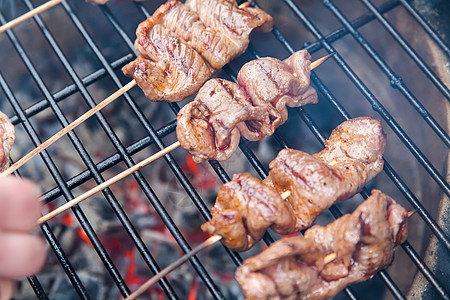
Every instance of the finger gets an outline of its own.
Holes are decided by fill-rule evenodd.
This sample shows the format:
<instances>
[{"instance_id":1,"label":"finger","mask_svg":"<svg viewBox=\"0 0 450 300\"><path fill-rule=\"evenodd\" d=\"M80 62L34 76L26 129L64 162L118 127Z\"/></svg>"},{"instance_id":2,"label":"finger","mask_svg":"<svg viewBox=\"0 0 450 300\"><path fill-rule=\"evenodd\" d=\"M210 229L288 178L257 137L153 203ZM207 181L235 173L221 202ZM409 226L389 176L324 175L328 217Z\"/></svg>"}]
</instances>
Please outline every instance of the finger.
<instances>
[{"instance_id":1,"label":"finger","mask_svg":"<svg viewBox=\"0 0 450 300\"><path fill-rule=\"evenodd\" d=\"M0 300L8 300L12 298L14 289L14 281L5 279L0 279Z\"/></svg>"},{"instance_id":2,"label":"finger","mask_svg":"<svg viewBox=\"0 0 450 300\"><path fill-rule=\"evenodd\" d=\"M38 199L40 194L40 192L36 185L29 180L25 179L20 179L13 176L7 176L0 179L0 227L5 230L22 231L29 231L35 228L37 220L41 214L41 205Z\"/></svg>"},{"instance_id":3,"label":"finger","mask_svg":"<svg viewBox=\"0 0 450 300\"><path fill-rule=\"evenodd\" d=\"M0 233L0 278L5 278L16 279L34 274L38 272L44 264L46 257L46 248L42 239L35 235L20 233Z\"/></svg>"}]
</instances>

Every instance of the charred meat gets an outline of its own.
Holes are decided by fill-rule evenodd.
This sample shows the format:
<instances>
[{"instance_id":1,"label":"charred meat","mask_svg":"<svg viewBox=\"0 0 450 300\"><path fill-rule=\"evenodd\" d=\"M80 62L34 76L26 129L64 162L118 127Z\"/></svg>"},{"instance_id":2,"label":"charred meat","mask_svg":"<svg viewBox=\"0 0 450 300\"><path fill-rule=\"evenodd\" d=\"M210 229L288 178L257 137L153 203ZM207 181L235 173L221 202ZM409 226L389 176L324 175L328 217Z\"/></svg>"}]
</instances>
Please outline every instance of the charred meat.
<instances>
[{"instance_id":1,"label":"charred meat","mask_svg":"<svg viewBox=\"0 0 450 300\"><path fill-rule=\"evenodd\" d=\"M238 84L219 79L212 79L206 82L199 92L194 101L182 108L177 116L177 136L181 146L189 151L193 157L194 161L199 162L209 159L215 159L221 161L228 159L237 148L241 136L253 141L259 140L268 135L272 135L277 127L283 124L287 118L287 106L296 107L312 103L317 103L317 93L310 85L310 54L304 50L300 50L284 61L273 58L262 58L249 62L243 66L238 75Z\"/></svg>"},{"instance_id":2,"label":"charred meat","mask_svg":"<svg viewBox=\"0 0 450 300\"><path fill-rule=\"evenodd\" d=\"M306 231L304 237L298 237L284 238L274 243L261 253L244 261L236 273L236 278L242 288L247 299L324 299L331 298L350 284L364 281L373 277L377 271L391 264L394 257L394 248L406 240L408 231L407 220L407 211L388 196L377 190L373 190L372 195L351 214L345 215L325 227L317 225Z\"/></svg>"},{"instance_id":3,"label":"charred meat","mask_svg":"<svg viewBox=\"0 0 450 300\"><path fill-rule=\"evenodd\" d=\"M1 142L0 149L0 172L4 171L9 167L9 163L10 151L13 144L15 140L15 136L14 127L7 116L4 113L0 112L0 144Z\"/></svg>"},{"instance_id":4,"label":"charred meat","mask_svg":"<svg viewBox=\"0 0 450 300\"><path fill-rule=\"evenodd\" d=\"M234 0L211 0L201 1L189 0L184 4L178 1L172 0L159 7L153 15L139 25L136 32L137 38L135 42L135 47L139 57L122 69L125 75L133 77L149 99L153 101L167 101L172 102L179 101L197 92L206 80L226 64L244 52L248 46L250 33L257 28L264 31L271 31L273 23L272 18L262 10L248 7L239 8Z\"/></svg>"},{"instance_id":5,"label":"charred meat","mask_svg":"<svg viewBox=\"0 0 450 300\"><path fill-rule=\"evenodd\" d=\"M249 249L261 239L266 229L270 227L279 234L289 234L310 226L318 215L337 201L342 201L351 197L362 189L365 184L378 174L382 170L383 162L382 155L385 149L386 138L379 121L368 117L363 117L350 120L343 123L334 130L325 144L326 148L317 154L311 155L298 150L288 149L283 149L269 165L270 169L269 176L260 183L256 184L257 179L248 174L235 175L231 181L223 185L219 191L217 199L212 211L212 219L201 226L203 230L213 235L219 235L223 237L222 241L226 246L235 251L244 251ZM285 200L281 200L280 194L290 191L289 197ZM256 188L259 196L255 198ZM264 193L265 197L258 193Z\"/></svg>"}]
</instances>

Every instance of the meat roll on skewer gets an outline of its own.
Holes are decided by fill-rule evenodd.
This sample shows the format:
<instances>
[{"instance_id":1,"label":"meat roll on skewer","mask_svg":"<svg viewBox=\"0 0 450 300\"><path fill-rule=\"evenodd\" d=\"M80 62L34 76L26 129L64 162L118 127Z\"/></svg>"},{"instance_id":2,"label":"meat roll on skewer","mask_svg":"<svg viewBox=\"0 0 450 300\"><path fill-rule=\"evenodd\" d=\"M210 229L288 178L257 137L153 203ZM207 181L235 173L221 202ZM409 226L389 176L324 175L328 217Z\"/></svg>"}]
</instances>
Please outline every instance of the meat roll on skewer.
<instances>
[{"instance_id":1,"label":"meat roll on skewer","mask_svg":"<svg viewBox=\"0 0 450 300\"><path fill-rule=\"evenodd\" d=\"M219 235L223 237L222 241L226 246L235 251L244 251L249 249L261 239L266 229L270 227L279 234L289 234L310 226L318 215L337 201L345 200L362 190L363 186L380 172L383 167L382 155L385 149L386 137L379 121L368 117L363 117L350 120L343 123L336 128L325 143L326 148L317 154L311 155L298 150L288 149L283 149L269 165L270 169L269 176L261 182L246 173L233 176L233 180L225 184L220 188L216 202L212 210L212 219L201 226L203 230L213 235ZM279 196L286 191L290 191L290 195L285 201Z\"/></svg>"},{"instance_id":2,"label":"meat roll on skewer","mask_svg":"<svg viewBox=\"0 0 450 300\"><path fill-rule=\"evenodd\" d=\"M391 264L394 257L394 248L405 241L408 233L407 218L407 211L388 196L377 190L373 190L372 195L351 214L345 215L325 227L317 225L306 231L304 237L298 237L284 238L274 243L261 253L244 261L236 273L236 278L242 288L247 299L326 299L332 297L344 289L347 285L371 279L377 271ZM332 255L331 259L327 258Z\"/></svg>"},{"instance_id":3,"label":"meat roll on skewer","mask_svg":"<svg viewBox=\"0 0 450 300\"><path fill-rule=\"evenodd\" d=\"M133 77L148 99L155 101L167 101L172 102L179 101L197 92L206 80L226 64L244 52L248 46L250 33L255 29L271 31L273 23L272 18L262 10L249 7L239 8L235 0L187 0L185 4L175 0L171 0L158 8L153 15L139 25L136 31L137 38L135 42L135 47L139 57L122 69L125 75Z\"/></svg>"},{"instance_id":4,"label":"meat roll on skewer","mask_svg":"<svg viewBox=\"0 0 450 300\"><path fill-rule=\"evenodd\" d=\"M238 84L221 79L212 79L206 82L193 101L182 108L177 117L177 137L182 147L190 152L195 162L211 159L222 161L228 159L238 147L240 135L252 141L259 140L268 135L272 135L277 127L281 125L287 120L288 114L286 106L297 107L312 103L318 103L317 92L310 85L310 54L305 50L299 50L284 61L268 57L251 61L244 65L238 74Z\"/></svg>"},{"instance_id":5,"label":"meat roll on skewer","mask_svg":"<svg viewBox=\"0 0 450 300\"><path fill-rule=\"evenodd\" d=\"M1 142L0 149L0 172L4 171L9 167L9 163L10 151L13 144L15 140L15 136L14 127L8 117L4 113L0 112L0 144Z\"/></svg>"}]
</instances>

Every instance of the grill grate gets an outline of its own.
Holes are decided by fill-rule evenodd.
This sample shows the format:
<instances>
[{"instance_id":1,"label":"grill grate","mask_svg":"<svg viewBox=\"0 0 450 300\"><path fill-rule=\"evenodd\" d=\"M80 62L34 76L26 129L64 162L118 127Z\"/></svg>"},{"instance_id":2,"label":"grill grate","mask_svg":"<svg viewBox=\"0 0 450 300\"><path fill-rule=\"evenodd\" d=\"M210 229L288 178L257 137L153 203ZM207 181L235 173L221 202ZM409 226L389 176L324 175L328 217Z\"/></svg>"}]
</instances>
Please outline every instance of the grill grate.
<instances>
[{"instance_id":1,"label":"grill grate","mask_svg":"<svg viewBox=\"0 0 450 300\"><path fill-rule=\"evenodd\" d=\"M366 52L369 60L373 60L393 89L398 90L448 150L450 140L448 135L423 102L381 56L361 32L367 24L378 22L404 50L443 98L450 99L449 89L420 56L417 50L408 44L396 28L387 21L389 13L395 10L404 10L415 20L449 59L449 48L444 41L412 4L404 0L384 2L376 7L370 0L359 1L369 10L350 22L334 1L323 1L323 10L327 9L340 23L342 27L324 35L313 18L307 16L293 0L284 0L282 4L289 9L297 19L297 26L304 26L315 40L305 44L304 48L313 53L324 50L333 54L334 62L367 101L377 117L381 117L416 160L412 163L421 165L443 194L450 197L450 187L440 170L416 144L397 119L368 86L365 79L351 68L342 50L331 45L351 38ZM13 28L5 33L40 92L40 96L26 109L4 75L4 70L0 70L0 85L14 113L11 119L15 125L22 125L35 147L42 143L38 126L32 124L33 117L50 109L63 128L70 122L61 108L63 101L78 93L89 108L94 107L95 103L88 87L106 78L110 86L117 89L123 86L118 69L135 57L133 43L134 35L130 35L118 20L116 11L108 6L91 7L64 1L58 7L67 15L100 65L97 70L83 77L77 73L74 63L69 60L46 23L41 16L35 16L34 21L72 82L55 93L47 86L41 73L30 58L33 50L23 47ZM125 101L145 132L145 136L126 147L103 112L96 113L95 117L116 152L97 163L74 131L68 134L70 141L87 169L69 179L64 179L63 172L54 161L50 149L39 154L57 186L43 194L43 200L50 203L62 196L67 201L74 199L73 190L93 179L97 185L104 182L102 173L121 164L131 167L135 164L132 156L154 146L160 150L165 148L162 138L173 136L177 122L173 119L157 130L152 127L135 95L128 91L119 101ZM81 19L84 9L100 9L121 41L125 44L129 52L123 56L110 62L105 55L106 49L99 47ZM390 159L385 160L384 173L414 209L448 253L450 241L445 231L425 207L426 196L415 194L390 163ZM80 206L71 209L122 296L128 296L130 289ZM111 189L103 190L104 196L150 270L155 273L159 271L160 267ZM142 172L138 170L133 175L141 190L148 199L183 252L190 252L191 246L154 191ZM83 299L89 299L90 295L49 224L42 225L42 231L77 294ZM164 158L177 180L192 200L204 219L210 220L209 207L198 193L172 154L167 154ZM434 288L434 292L443 298L449 298L448 293L438 277L427 265L408 240L401 247L418 270ZM311 76L314 85L320 93L320 101L329 103L332 109L338 112L338 118L331 113L325 117L345 119L351 118L342 101L333 94L334 90L313 72ZM296 113L322 145L326 137L323 121L313 109L297 108ZM220 282L215 281L199 257L192 257L190 263L215 300L225 298L220 288ZM267 176L267 170L252 149L253 142L241 141L240 148L256 173L263 178ZM398 287L397 278L392 278L385 269L377 275L396 299L406 299L404 291ZM278 27L273 30L274 45L292 53L296 50L293 41ZM41 284L37 276L33 276L28 279L38 298L46 299L49 293ZM167 298L173 299L184 298L184 295L177 295L169 279L162 279L159 283ZM153 12L154 7L160 4L134 3L141 15L132 17L141 21ZM229 181L230 176L223 165L215 161L208 162L223 183ZM291 142L280 129L274 135L279 147L288 147ZM251 59L261 57L262 48L251 43L247 52ZM351 300L363 296L353 288L348 286L344 292ZM225 249L231 260L238 266L242 260L241 255ZM236 81L235 67L225 66L223 74ZM150 103L162 107L168 105L176 115L180 106L175 103ZM38 5L28 0L24 0L24 10L30 10ZM330 210L334 217L339 217L343 212L334 205ZM267 232L263 239L268 245L274 241L274 237ZM6 23L6 17L0 13L0 24ZM367 188L360 194L365 198L370 194Z\"/></svg>"}]
</instances>

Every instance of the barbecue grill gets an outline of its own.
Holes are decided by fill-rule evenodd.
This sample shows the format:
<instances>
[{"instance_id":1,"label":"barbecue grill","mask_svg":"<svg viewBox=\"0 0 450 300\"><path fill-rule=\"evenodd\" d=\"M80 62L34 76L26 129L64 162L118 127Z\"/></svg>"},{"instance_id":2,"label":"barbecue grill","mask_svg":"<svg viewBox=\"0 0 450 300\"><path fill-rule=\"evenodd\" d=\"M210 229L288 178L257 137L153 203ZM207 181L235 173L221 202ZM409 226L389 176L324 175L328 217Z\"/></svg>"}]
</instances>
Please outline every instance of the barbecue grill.
<instances>
[{"instance_id":1,"label":"barbecue grill","mask_svg":"<svg viewBox=\"0 0 450 300\"><path fill-rule=\"evenodd\" d=\"M240 141L240 150L230 161L202 163L200 170L190 164L185 150L179 149L137 172L126 183L115 185L77 206L59 219L46 222L41 229L51 249L47 264L53 264L52 269L28 278L18 289L17 299L30 297L32 291L39 299L73 297L97 299L128 295L137 287L130 270L132 260L140 260L146 276L156 273L182 252L187 252L206 236L192 231L210 217L210 209L217 190L198 183L205 175L213 181L228 182L234 172L250 171L264 178L267 174L267 165L281 148L290 147L313 153L317 152L332 129L346 119L359 116L371 116L381 120L388 137L384 171L357 196L347 202L335 205L316 221L322 223L351 211L375 188L382 190L408 209L418 212L408 220L412 230L407 241L398 247L393 265L377 274L373 280L348 287L337 298L365 299L448 298L450 240L448 236L448 200L450 189L447 178L449 138L448 132L449 76L448 16L450 5L441 1L345 1L257 1L251 4L265 10L275 18L275 28L270 34L254 33L246 53L225 67L215 76L233 80L243 62L263 56L273 56L283 59L300 48L306 48L315 59L329 53L335 55L311 74L312 83L319 93L319 104L290 110L289 120L274 135L259 142ZM150 15L163 1L130 2L115 1L103 6L94 6L79 0L67 0L0 35L0 84L2 89L0 109L10 116L16 127L16 142L12 151L12 163L84 112L131 80L121 74L120 67L135 58L134 43L136 25ZM15 175L31 177L45 189L42 198L50 207L73 199L75 195L98 184L175 141L176 114L183 103L153 103L146 99L141 91L135 87L17 171ZM147 296L153 299L218 299L243 297L235 283L218 271L234 270L249 253L238 254L217 245L213 248L192 258L183 272L189 272L189 292L182 288L180 274L166 277ZM0 23L3 24L46 1L1 1ZM92 254L83 267L73 259L80 247L67 239L69 228L79 228L77 238L83 240ZM140 228L152 226L151 221L160 224L160 239L168 240L175 254L154 248L155 237L148 239ZM145 200L146 211L130 214L129 199L136 192L138 201ZM126 260L116 252L125 243L136 257ZM96 283L89 275L106 270L107 281ZM272 231L263 236L266 246L278 238ZM110 213L92 214L94 210L104 210ZM113 224L104 230L104 222ZM111 236L118 237L113 244ZM58 277L63 271L67 277Z\"/></svg>"}]
</instances>

